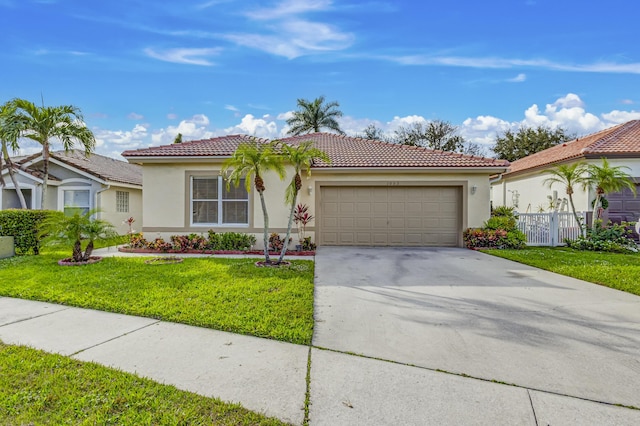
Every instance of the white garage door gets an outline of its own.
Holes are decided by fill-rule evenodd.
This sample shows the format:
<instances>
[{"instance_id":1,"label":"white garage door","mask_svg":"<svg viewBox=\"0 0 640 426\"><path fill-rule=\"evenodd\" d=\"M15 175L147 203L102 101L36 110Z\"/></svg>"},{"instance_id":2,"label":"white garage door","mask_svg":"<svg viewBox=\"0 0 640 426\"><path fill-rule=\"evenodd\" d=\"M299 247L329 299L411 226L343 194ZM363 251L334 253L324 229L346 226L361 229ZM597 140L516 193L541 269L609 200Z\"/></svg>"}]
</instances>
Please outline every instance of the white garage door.
<instances>
[{"instance_id":1,"label":"white garage door","mask_svg":"<svg viewBox=\"0 0 640 426\"><path fill-rule=\"evenodd\" d=\"M319 244L324 245L413 246L458 246L461 234L461 187L422 187L418 186L402 187L375 187L371 186L351 187L332 187L322 186L320 192L320 213Z\"/></svg>"}]
</instances>

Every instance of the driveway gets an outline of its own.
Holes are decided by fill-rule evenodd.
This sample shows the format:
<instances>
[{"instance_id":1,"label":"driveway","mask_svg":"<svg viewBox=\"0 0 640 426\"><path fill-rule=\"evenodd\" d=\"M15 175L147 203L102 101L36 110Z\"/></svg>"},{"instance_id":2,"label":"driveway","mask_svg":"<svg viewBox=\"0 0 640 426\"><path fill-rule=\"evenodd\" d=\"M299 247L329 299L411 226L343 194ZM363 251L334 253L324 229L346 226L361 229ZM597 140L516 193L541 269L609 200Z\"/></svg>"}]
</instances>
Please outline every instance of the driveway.
<instances>
[{"instance_id":1,"label":"driveway","mask_svg":"<svg viewBox=\"0 0 640 426\"><path fill-rule=\"evenodd\" d=\"M319 247L316 256L316 278L314 346L438 370L516 385L522 387L613 404L640 407L640 297L465 249Z\"/></svg>"}]
</instances>

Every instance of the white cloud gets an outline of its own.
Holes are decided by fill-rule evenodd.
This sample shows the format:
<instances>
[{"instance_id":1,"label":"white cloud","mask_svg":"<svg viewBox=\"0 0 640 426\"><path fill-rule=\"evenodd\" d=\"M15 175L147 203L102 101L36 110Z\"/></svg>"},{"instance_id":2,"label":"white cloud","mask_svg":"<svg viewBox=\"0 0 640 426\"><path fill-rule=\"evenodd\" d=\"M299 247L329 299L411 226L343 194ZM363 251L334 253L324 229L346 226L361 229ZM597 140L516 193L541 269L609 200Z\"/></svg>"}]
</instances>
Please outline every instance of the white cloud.
<instances>
[{"instance_id":1,"label":"white cloud","mask_svg":"<svg viewBox=\"0 0 640 426\"><path fill-rule=\"evenodd\" d=\"M526 74L522 73L520 73L515 77L507 80L508 82L512 82L516 83L518 82L522 82L526 81L527 77Z\"/></svg>"},{"instance_id":2,"label":"white cloud","mask_svg":"<svg viewBox=\"0 0 640 426\"><path fill-rule=\"evenodd\" d=\"M414 55L392 56L374 56L371 58L376 59L389 61L404 65L445 66L490 69L501 69L524 68L541 69L559 71L593 73L609 73L640 74L640 63L629 63L601 62L582 64L572 64L559 62L543 59L526 59L491 57L434 56L418 54Z\"/></svg>"},{"instance_id":3,"label":"white cloud","mask_svg":"<svg viewBox=\"0 0 640 426\"><path fill-rule=\"evenodd\" d=\"M246 114L242 119L240 123L234 126L223 129L226 134L246 134L263 138L273 138L278 137L278 127L275 121L269 121L269 115L262 118L256 118L251 114Z\"/></svg>"},{"instance_id":4,"label":"white cloud","mask_svg":"<svg viewBox=\"0 0 640 426\"><path fill-rule=\"evenodd\" d=\"M224 109L235 112L239 112L239 109L236 107L232 105L225 105Z\"/></svg>"},{"instance_id":5,"label":"white cloud","mask_svg":"<svg viewBox=\"0 0 640 426\"><path fill-rule=\"evenodd\" d=\"M183 48L167 49L163 51L157 51L147 47L144 51L147 56L163 61L175 63L195 65L206 66L211 66L215 64L204 57L206 57L219 55L223 48Z\"/></svg>"},{"instance_id":6,"label":"white cloud","mask_svg":"<svg viewBox=\"0 0 640 426\"><path fill-rule=\"evenodd\" d=\"M176 120L178 117L178 115L174 113L168 113L166 117L168 118L166 119L172 120Z\"/></svg>"},{"instance_id":7,"label":"white cloud","mask_svg":"<svg viewBox=\"0 0 640 426\"><path fill-rule=\"evenodd\" d=\"M630 105L634 104L634 101L630 99L625 99L621 100L621 103L625 105Z\"/></svg>"},{"instance_id":8,"label":"white cloud","mask_svg":"<svg viewBox=\"0 0 640 426\"><path fill-rule=\"evenodd\" d=\"M264 21L263 27L253 33L234 33L223 35L224 38L239 45L292 59L309 54L346 49L353 44L354 38L353 34L341 31L337 26L321 22L316 22L300 18L302 14L313 12L325 11L331 8L332 0L283 0L271 8L262 8L253 10L245 14L250 19L254 21L254 27Z\"/></svg>"},{"instance_id":9,"label":"white cloud","mask_svg":"<svg viewBox=\"0 0 640 426\"><path fill-rule=\"evenodd\" d=\"M136 124L133 129L129 131L117 130L113 131L104 129L93 129L96 140L96 152L103 155L111 156L117 158L121 158L119 154L116 156L113 155L114 151L119 153L125 150L138 148L146 146L149 134L146 125Z\"/></svg>"},{"instance_id":10,"label":"white cloud","mask_svg":"<svg viewBox=\"0 0 640 426\"><path fill-rule=\"evenodd\" d=\"M126 118L133 120L140 120L144 119L144 116L140 114L134 113L136 112L132 112L126 116L128 117Z\"/></svg>"},{"instance_id":11,"label":"white cloud","mask_svg":"<svg viewBox=\"0 0 640 426\"><path fill-rule=\"evenodd\" d=\"M280 2L274 8L264 8L256 9L246 13L246 16L256 20L270 20L308 12L327 10L333 2L329 0L285 0Z\"/></svg>"},{"instance_id":12,"label":"white cloud","mask_svg":"<svg viewBox=\"0 0 640 426\"><path fill-rule=\"evenodd\" d=\"M184 141L210 138L216 136L216 133L208 129L210 122L207 116L203 114L197 114L189 119L183 120L176 126L167 126L167 127L153 132L151 139L152 145L162 145L172 143L178 133L181 133Z\"/></svg>"},{"instance_id":13,"label":"white cloud","mask_svg":"<svg viewBox=\"0 0 640 426\"><path fill-rule=\"evenodd\" d=\"M602 116L607 122L619 124L632 120L636 120L640 119L640 111L623 111L615 110L608 113L602 114Z\"/></svg>"}]
</instances>

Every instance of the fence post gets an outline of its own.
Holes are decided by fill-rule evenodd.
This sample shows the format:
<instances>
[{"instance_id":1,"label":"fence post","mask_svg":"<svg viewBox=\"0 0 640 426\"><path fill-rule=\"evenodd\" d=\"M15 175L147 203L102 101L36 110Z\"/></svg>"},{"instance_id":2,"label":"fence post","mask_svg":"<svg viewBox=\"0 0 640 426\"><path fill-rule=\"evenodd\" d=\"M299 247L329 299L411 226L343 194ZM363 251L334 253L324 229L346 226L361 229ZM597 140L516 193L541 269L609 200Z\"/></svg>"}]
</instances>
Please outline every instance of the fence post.
<instances>
[{"instance_id":1,"label":"fence post","mask_svg":"<svg viewBox=\"0 0 640 426\"><path fill-rule=\"evenodd\" d=\"M553 248L558 245L559 230L558 221L558 212L554 210L550 214L550 243Z\"/></svg>"}]
</instances>

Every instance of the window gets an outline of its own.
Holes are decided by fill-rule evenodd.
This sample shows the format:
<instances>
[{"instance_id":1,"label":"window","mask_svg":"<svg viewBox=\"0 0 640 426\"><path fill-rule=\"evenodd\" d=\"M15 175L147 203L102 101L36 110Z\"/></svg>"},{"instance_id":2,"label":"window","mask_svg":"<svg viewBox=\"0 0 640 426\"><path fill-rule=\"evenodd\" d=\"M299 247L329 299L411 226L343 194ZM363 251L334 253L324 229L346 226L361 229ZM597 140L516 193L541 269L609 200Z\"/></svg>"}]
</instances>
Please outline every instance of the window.
<instances>
[{"instance_id":1,"label":"window","mask_svg":"<svg viewBox=\"0 0 640 426\"><path fill-rule=\"evenodd\" d=\"M65 215L73 215L77 212L82 214L87 213L90 209L90 190L64 190L64 211Z\"/></svg>"},{"instance_id":2,"label":"window","mask_svg":"<svg viewBox=\"0 0 640 426\"><path fill-rule=\"evenodd\" d=\"M222 177L199 177L193 176L191 179L191 208L192 224L197 225L248 225L248 194L245 188L243 179L238 187L232 185L227 189Z\"/></svg>"},{"instance_id":3,"label":"window","mask_svg":"<svg viewBox=\"0 0 640 426\"><path fill-rule=\"evenodd\" d=\"M123 213L128 213L129 211L129 192L125 191L116 191L116 212Z\"/></svg>"}]
</instances>

